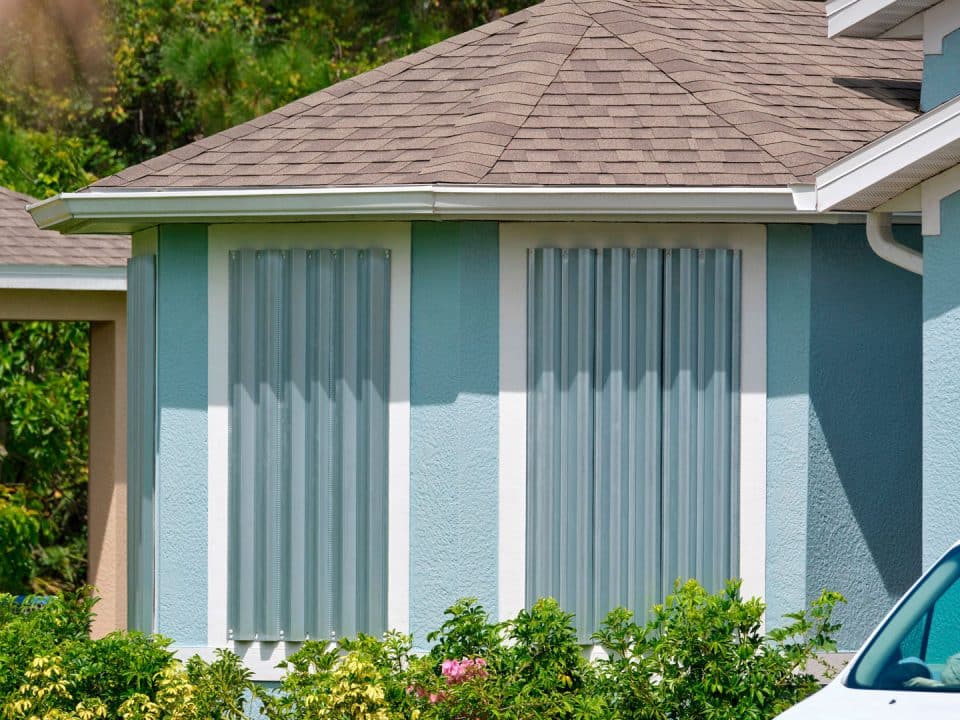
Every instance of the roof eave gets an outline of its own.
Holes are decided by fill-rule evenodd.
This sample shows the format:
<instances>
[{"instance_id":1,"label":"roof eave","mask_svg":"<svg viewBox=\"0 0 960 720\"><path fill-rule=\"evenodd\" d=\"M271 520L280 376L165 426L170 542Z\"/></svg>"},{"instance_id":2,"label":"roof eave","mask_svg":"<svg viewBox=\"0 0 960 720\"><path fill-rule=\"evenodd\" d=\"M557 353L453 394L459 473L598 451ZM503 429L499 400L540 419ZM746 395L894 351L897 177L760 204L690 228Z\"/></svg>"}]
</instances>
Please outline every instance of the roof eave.
<instances>
[{"instance_id":1,"label":"roof eave","mask_svg":"<svg viewBox=\"0 0 960 720\"><path fill-rule=\"evenodd\" d=\"M859 212L870 211L897 197L926 180L960 163L960 96L943 104L822 170L816 177L816 207L818 211L845 210Z\"/></svg>"},{"instance_id":2,"label":"roof eave","mask_svg":"<svg viewBox=\"0 0 960 720\"><path fill-rule=\"evenodd\" d=\"M340 220L362 218L407 220L420 219L467 219L560 220L599 218L627 219L679 216L749 216L792 217L815 214L813 186L769 187L651 187L583 186L546 187L419 185L413 186L371 187L161 190L104 190L62 194L27 208L39 227L74 234L97 233L127 233L164 223L207 223Z\"/></svg>"},{"instance_id":3,"label":"roof eave","mask_svg":"<svg viewBox=\"0 0 960 720\"><path fill-rule=\"evenodd\" d=\"M912 17L937 4L941 0L911 0L907 3L903 0L827 0L825 7L827 16L828 37L840 36L866 38L879 38L902 25ZM898 32L895 36L900 39L917 38L922 36L913 32Z\"/></svg>"}]
</instances>

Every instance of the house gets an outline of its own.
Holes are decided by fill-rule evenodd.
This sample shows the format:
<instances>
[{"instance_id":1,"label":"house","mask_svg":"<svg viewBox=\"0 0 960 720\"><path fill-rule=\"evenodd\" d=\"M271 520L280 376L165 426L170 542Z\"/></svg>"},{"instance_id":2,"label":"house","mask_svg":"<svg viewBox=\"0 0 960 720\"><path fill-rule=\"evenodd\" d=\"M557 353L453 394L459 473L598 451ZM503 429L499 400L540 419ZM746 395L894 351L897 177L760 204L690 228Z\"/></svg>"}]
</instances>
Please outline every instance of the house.
<instances>
[{"instance_id":1,"label":"house","mask_svg":"<svg viewBox=\"0 0 960 720\"><path fill-rule=\"evenodd\" d=\"M25 209L37 199L0 187L0 320L84 321L90 325L88 548L88 582L99 589L102 596L92 630L97 636L126 625L126 423L125 264L130 251L130 238L122 235L79 235L65 238L55 231L39 230Z\"/></svg>"},{"instance_id":2,"label":"house","mask_svg":"<svg viewBox=\"0 0 960 720\"><path fill-rule=\"evenodd\" d=\"M859 0L846 4L831 0L826 4L830 33L836 37L901 38L922 39L924 55L921 100L923 114L819 172L816 179L817 208L824 211L845 210L865 212L891 261L922 273L922 537L923 567L929 567L945 548L957 540L960 497L956 479L960 461L960 337L960 290L957 283L960 225L960 78L956 72L960 55L960 3L950 0L938 3L925 0L910 6L898 0L873 4ZM886 234L892 213L909 212L921 217L922 255L901 247Z\"/></svg>"},{"instance_id":3,"label":"house","mask_svg":"<svg viewBox=\"0 0 960 720\"><path fill-rule=\"evenodd\" d=\"M642 613L682 576L714 585L740 575L746 593L764 596L771 624L829 587L849 595L841 644L852 650L953 532L929 533L923 412L934 399L922 391L925 284L929 279L881 259L868 244L866 207L823 207L823 174L917 119L923 50L915 40L828 38L822 4L800 0L550 0L312 95L279 110L30 208L38 226L67 233L132 233L129 282L131 626L170 635L185 654L232 646L262 679L276 678L275 663L302 639L394 628L412 632L419 648L455 598L474 595L498 616L510 617L534 597L551 594L573 612L584 641L606 610L621 603ZM889 229L902 254L923 243L915 214L895 208Z\"/></svg>"}]
</instances>

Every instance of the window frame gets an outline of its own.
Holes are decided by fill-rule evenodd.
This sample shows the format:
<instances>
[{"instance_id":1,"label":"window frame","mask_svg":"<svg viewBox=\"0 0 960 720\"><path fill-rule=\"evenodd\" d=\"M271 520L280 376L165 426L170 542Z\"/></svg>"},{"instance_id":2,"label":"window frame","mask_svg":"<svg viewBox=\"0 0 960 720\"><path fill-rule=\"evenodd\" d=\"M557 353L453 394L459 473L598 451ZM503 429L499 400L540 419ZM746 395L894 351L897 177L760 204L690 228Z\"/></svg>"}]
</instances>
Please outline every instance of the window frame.
<instances>
[{"instance_id":1,"label":"window frame","mask_svg":"<svg viewBox=\"0 0 960 720\"><path fill-rule=\"evenodd\" d=\"M562 223L505 222L500 224L500 246L499 545L498 609L501 620L511 617L525 606L527 413L526 406L527 368L527 251L536 248L595 248L732 249L742 251L740 445L740 571L744 596L763 596L765 591L766 485L766 226L761 224L730 223L590 222Z\"/></svg>"},{"instance_id":2,"label":"window frame","mask_svg":"<svg viewBox=\"0 0 960 720\"><path fill-rule=\"evenodd\" d=\"M409 222L335 222L317 223L211 224L208 229L208 471L208 548L207 645L199 648L178 648L179 653L213 657L213 649L223 646L238 654L254 674L254 680L278 681L283 673L275 665L298 649L300 642L236 642L228 636L229 420L229 251L245 249L386 249L390 251L390 352L388 418L388 575L387 626L406 633L409 623L409 462L410 428L409 380L411 227Z\"/></svg>"}]
</instances>

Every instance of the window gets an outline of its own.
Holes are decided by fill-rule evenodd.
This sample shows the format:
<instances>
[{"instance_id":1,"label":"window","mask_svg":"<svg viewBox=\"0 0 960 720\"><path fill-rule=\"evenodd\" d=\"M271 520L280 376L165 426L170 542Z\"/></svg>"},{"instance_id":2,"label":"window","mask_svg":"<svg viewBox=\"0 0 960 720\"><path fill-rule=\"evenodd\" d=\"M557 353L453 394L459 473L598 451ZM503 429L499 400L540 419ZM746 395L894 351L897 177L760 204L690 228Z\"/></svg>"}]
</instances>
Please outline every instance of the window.
<instances>
[{"instance_id":1,"label":"window","mask_svg":"<svg viewBox=\"0 0 960 720\"><path fill-rule=\"evenodd\" d=\"M527 426L527 601L550 595L576 614L579 637L586 642L608 610L622 604L644 617L649 606L661 600L677 578L694 577L713 589L738 572L739 509L740 252L732 250L588 249L540 248L528 253Z\"/></svg>"},{"instance_id":2,"label":"window","mask_svg":"<svg viewBox=\"0 0 960 720\"><path fill-rule=\"evenodd\" d=\"M853 687L870 689L960 692L960 550L954 550L929 572L923 580L910 594L873 639L852 671L847 683Z\"/></svg>"},{"instance_id":3,"label":"window","mask_svg":"<svg viewBox=\"0 0 960 720\"><path fill-rule=\"evenodd\" d=\"M389 364L389 253L385 250L245 250L230 252L229 322L230 484L229 531L229 623L232 640L289 641L385 630L386 620L387 566L387 415Z\"/></svg>"}]
</instances>

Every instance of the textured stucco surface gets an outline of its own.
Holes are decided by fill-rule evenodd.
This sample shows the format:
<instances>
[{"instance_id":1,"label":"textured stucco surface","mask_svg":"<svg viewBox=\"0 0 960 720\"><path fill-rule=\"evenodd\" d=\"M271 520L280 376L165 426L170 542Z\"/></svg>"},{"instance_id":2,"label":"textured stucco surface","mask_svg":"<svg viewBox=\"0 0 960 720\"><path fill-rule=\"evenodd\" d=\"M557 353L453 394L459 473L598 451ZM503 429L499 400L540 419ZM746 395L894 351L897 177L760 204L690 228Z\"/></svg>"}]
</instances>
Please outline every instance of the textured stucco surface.
<instances>
[{"instance_id":1,"label":"textured stucco surface","mask_svg":"<svg viewBox=\"0 0 960 720\"><path fill-rule=\"evenodd\" d=\"M810 362L810 301L812 228L808 225L770 225L767 231L767 312L768 319L767 428L767 503L766 584L767 626L779 625L785 613L797 610L806 603L807 496L809 452L807 427L810 414L809 384Z\"/></svg>"},{"instance_id":2,"label":"textured stucco surface","mask_svg":"<svg viewBox=\"0 0 960 720\"><path fill-rule=\"evenodd\" d=\"M926 569L951 545L960 538L960 193L955 193L941 202L941 236L924 238L923 339L923 564Z\"/></svg>"},{"instance_id":3,"label":"textured stucco surface","mask_svg":"<svg viewBox=\"0 0 960 720\"><path fill-rule=\"evenodd\" d=\"M960 30L955 30L943 39L943 54L929 54L924 56L923 77L921 91L921 110L927 111L948 100L960 95L960 41Z\"/></svg>"},{"instance_id":4,"label":"textured stucco surface","mask_svg":"<svg viewBox=\"0 0 960 720\"><path fill-rule=\"evenodd\" d=\"M207 308L207 234L205 225L161 226L158 239L157 291L157 405L159 417L157 479L157 631L184 645L205 645L207 638Z\"/></svg>"},{"instance_id":5,"label":"textured stucco surface","mask_svg":"<svg viewBox=\"0 0 960 720\"><path fill-rule=\"evenodd\" d=\"M869 248L862 225L818 225L813 228L811 268L810 395L807 573L807 600L815 598L824 587L841 591L850 602L838 611L841 650L854 650L920 573L921 553L921 278L881 260ZM901 241L919 242L918 227L898 228Z\"/></svg>"},{"instance_id":6,"label":"textured stucco surface","mask_svg":"<svg viewBox=\"0 0 960 720\"><path fill-rule=\"evenodd\" d=\"M426 633L440 625L444 609L463 595L477 597L495 618L497 609L498 505L498 359L499 304L498 231L496 223L413 223L412 230L411 339L411 426L410 627L417 647L426 647Z\"/></svg>"},{"instance_id":7,"label":"textured stucco surface","mask_svg":"<svg viewBox=\"0 0 960 720\"><path fill-rule=\"evenodd\" d=\"M841 650L854 650L920 572L921 450L921 279L880 260L867 246L863 225L768 227L768 372L767 581L768 623L776 625L783 613L799 609L826 588L840 590L850 601L838 611ZM901 241L919 245L917 228L896 228Z\"/></svg>"}]
</instances>

